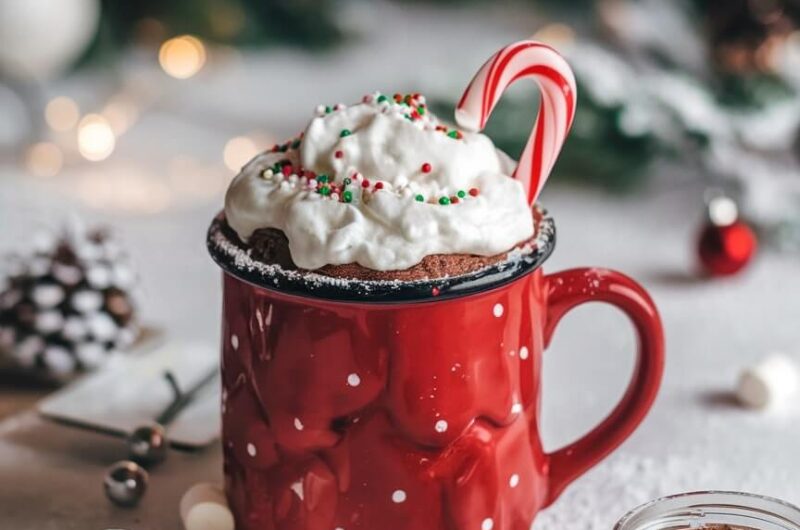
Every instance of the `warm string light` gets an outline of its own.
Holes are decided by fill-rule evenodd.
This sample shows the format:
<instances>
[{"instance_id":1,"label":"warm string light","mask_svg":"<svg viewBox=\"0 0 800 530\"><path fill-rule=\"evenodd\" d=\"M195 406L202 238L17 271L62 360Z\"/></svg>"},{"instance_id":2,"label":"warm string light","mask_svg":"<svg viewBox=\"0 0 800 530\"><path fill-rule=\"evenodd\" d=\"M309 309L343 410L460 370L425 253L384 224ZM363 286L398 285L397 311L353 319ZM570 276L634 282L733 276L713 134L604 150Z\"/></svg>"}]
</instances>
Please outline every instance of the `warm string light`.
<instances>
[{"instance_id":1,"label":"warm string light","mask_svg":"<svg viewBox=\"0 0 800 530\"><path fill-rule=\"evenodd\" d=\"M230 171L238 172L248 161L254 157L261 151L256 143L252 138L244 136L237 136L229 140L225 145L223 152L223 159L226 166Z\"/></svg>"},{"instance_id":2,"label":"warm string light","mask_svg":"<svg viewBox=\"0 0 800 530\"><path fill-rule=\"evenodd\" d=\"M26 168L31 174L41 177L51 177L57 175L63 166L63 154L60 148L56 144L49 142L40 142L30 146L25 154L25 158L24 163Z\"/></svg>"},{"instance_id":3,"label":"warm string light","mask_svg":"<svg viewBox=\"0 0 800 530\"><path fill-rule=\"evenodd\" d=\"M78 149L81 155L88 160L93 161L100 161L109 157L115 148L116 138L113 130L109 122L104 116L97 114L87 114L80 122L78 128Z\"/></svg>"},{"instance_id":4,"label":"warm string light","mask_svg":"<svg viewBox=\"0 0 800 530\"><path fill-rule=\"evenodd\" d=\"M159 62L163 70L169 75L178 79L187 79L193 76L199 72L205 64L207 56L206 49L203 43L196 37L189 35L184 35L169 39L162 44L159 51Z\"/></svg>"},{"instance_id":5,"label":"warm string light","mask_svg":"<svg viewBox=\"0 0 800 530\"><path fill-rule=\"evenodd\" d=\"M60 132L68 131L74 128L80 118L80 111L76 102L71 98L64 96L60 96L49 101L45 108L45 120L50 127L55 131Z\"/></svg>"}]
</instances>

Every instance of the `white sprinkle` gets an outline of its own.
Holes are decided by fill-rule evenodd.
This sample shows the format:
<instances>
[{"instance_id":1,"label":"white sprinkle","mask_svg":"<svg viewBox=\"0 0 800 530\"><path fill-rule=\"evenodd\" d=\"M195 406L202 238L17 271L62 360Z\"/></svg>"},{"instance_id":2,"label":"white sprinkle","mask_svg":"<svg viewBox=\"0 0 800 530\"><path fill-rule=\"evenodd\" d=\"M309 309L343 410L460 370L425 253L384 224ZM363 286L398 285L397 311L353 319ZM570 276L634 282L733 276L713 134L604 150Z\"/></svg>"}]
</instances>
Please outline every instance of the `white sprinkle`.
<instances>
[{"instance_id":1,"label":"white sprinkle","mask_svg":"<svg viewBox=\"0 0 800 530\"><path fill-rule=\"evenodd\" d=\"M303 424L299 418L294 418L294 426L297 430L301 431L304 429L304 425Z\"/></svg>"},{"instance_id":2,"label":"white sprinkle","mask_svg":"<svg viewBox=\"0 0 800 530\"><path fill-rule=\"evenodd\" d=\"M392 495L392 501L395 503L404 503L407 497L405 491L401 490L395 490Z\"/></svg>"},{"instance_id":3,"label":"white sprinkle","mask_svg":"<svg viewBox=\"0 0 800 530\"><path fill-rule=\"evenodd\" d=\"M484 519L481 525L481 530L492 530L494 526L494 522L492 518L488 518Z\"/></svg>"},{"instance_id":4,"label":"white sprinkle","mask_svg":"<svg viewBox=\"0 0 800 530\"><path fill-rule=\"evenodd\" d=\"M514 488L518 486L520 479L519 475L517 474L512 474L509 480L509 484L511 488Z\"/></svg>"},{"instance_id":5,"label":"white sprinkle","mask_svg":"<svg viewBox=\"0 0 800 530\"><path fill-rule=\"evenodd\" d=\"M355 373L352 373L348 375L347 379L347 383L349 386L356 387L360 385L361 381L359 375Z\"/></svg>"},{"instance_id":6,"label":"white sprinkle","mask_svg":"<svg viewBox=\"0 0 800 530\"><path fill-rule=\"evenodd\" d=\"M444 420L440 420L436 422L435 426L435 430L440 433L442 433L446 432L448 428L448 422Z\"/></svg>"},{"instance_id":7,"label":"white sprinkle","mask_svg":"<svg viewBox=\"0 0 800 530\"><path fill-rule=\"evenodd\" d=\"M511 408L511 413L514 414L518 414L522 412L523 408L523 407L521 403L514 403Z\"/></svg>"},{"instance_id":8,"label":"white sprinkle","mask_svg":"<svg viewBox=\"0 0 800 530\"><path fill-rule=\"evenodd\" d=\"M251 457L255 457L257 453L256 447L251 443L248 443L246 447L247 452Z\"/></svg>"},{"instance_id":9,"label":"white sprinkle","mask_svg":"<svg viewBox=\"0 0 800 530\"><path fill-rule=\"evenodd\" d=\"M493 310L493 315L498 318L499 318L503 315L504 311L504 307L502 304L498 303L494 305Z\"/></svg>"},{"instance_id":10,"label":"white sprinkle","mask_svg":"<svg viewBox=\"0 0 800 530\"><path fill-rule=\"evenodd\" d=\"M529 351L527 347L523 345L520 349L519 354L520 359L524 359L523 360L527 359L529 355Z\"/></svg>"},{"instance_id":11,"label":"white sprinkle","mask_svg":"<svg viewBox=\"0 0 800 530\"><path fill-rule=\"evenodd\" d=\"M237 335L233 334L230 339L231 343L232 346L234 350L238 350L239 346L239 340Z\"/></svg>"},{"instance_id":12,"label":"white sprinkle","mask_svg":"<svg viewBox=\"0 0 800 530\"><path fill-rule=\"evenodd\" d=\"M303 485L302 481L295 481L290 487L292 490L297 496L301 501L304 500L304 494Z\"/></svg>"}]
</instances>

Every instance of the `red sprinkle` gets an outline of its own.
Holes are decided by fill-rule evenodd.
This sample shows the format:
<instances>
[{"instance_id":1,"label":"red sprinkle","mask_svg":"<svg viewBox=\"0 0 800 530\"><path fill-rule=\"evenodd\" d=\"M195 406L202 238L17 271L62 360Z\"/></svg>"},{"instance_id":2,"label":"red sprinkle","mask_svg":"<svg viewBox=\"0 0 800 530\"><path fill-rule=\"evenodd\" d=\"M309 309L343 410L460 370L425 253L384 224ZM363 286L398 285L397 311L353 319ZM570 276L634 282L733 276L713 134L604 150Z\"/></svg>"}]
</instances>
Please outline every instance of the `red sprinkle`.
<instances>
[{"instance_id":1,"label":"red sprinkle","mask_svg":"<svg viewBox=\"0 0 800 530\"><path fill-rule=\"evenodd\" d=\"M378 190L385 188L383 182L378 181L374 186L375 189Z\"/></svg>"},{"instance_id":2,"label":"red sprinkle","mask_svg":"<svg viewBox=\"0 0 800 530\"><path fill-rule=\"evenodd\" d=\"M364 179L362 182L362 187L364 188L368 188L370 185L370 183L368 179Z\"/></svg>"},{"instance_id":3,"label":"red sprinkle","mask_svg":"<svg viewBox=\"0 0 800 530\"><path fill-rule=\"evenodd\" d=\"M341 158L343 157L343 153L341 150L337 150L334 154L335 158Z\"/></svg>"},{"instance_id":4,"label":"red sprinkle","mask_svg":"<svg viewBox=\"0 0 800 530\"><path fill-rule=\"evenodd\" d=\"M304 172L304 176L305 176L309 179L315 179L316 177L316 173L310 170L305 170Z\"/></svg>"},{"instance_id":5,"label":"red sprinkle","mask_svg":"<svg viewBox=\"0 0 800 530\"><path fill-rule=\"evenodd\" d=\"M453 196L449 198L451 199L450 200L451 204L457 204L459 203L459 199L457 196Z\"/></svg>"},{"instance_id":6,"label":"red sprinkle","mask_svg":"<svg viewBox=\"0 0 800 530\"><path fill-rule=\"evenodd\" d=\"M432 168L431 164L426 162L427 163L423 163L421 167L421 171L424 173L429 173L432 169Z\"/></svg>"},{"instance_id":7,"label":"red sprinkle","mask_svg":"<svg viewBox=\"0 0 800 530\"><path fill-rule=\"evenodd\" d=\"M271 151L274 152L278 152L280 147L278 144L276 144L272 147Z\"/></svg>"},{"instance_id":8,"label":"red sprinkle","mask_svg":"<svg viewBox=\"0 0 800 530\"><path fill-rule=\"evenodd\" d=\"M469 195L473 197L477 197L479 194L479 190L476 188L471 188L468 193L469 193Z\"/></svg>"},{"instance_id":9,"label":"red sprinkle","mask_svg":"<svg viewBox=\"0 0 800 530\"><path fill-rule=\"evenodd\" d=\"M437 287L433 287L431 291L432 296L438 296L440 293L440 289Z\"/></svg>"},{"instance_id":10,"label":"red sprinkle","mask_svg":"<svg viewBox=\"0 0 800 530\"><path fill-rule=\"evenodd\" d=\"M401 95L402 94L396 93L393 97L395 101L399 103L400 102L403 100L403 96Z\"/></svg>"},{"instance_id":11,"label":"red sprinkle","mask_svg":"<svg viewBox=\"0 0 800 530\"><path fill-rule=\"evenodd\" d=\"M292 174L293 170L292 166L289 164L285 165L281 168L281 171L284 176L288 176Z\"/></svg>"}]
</instances>

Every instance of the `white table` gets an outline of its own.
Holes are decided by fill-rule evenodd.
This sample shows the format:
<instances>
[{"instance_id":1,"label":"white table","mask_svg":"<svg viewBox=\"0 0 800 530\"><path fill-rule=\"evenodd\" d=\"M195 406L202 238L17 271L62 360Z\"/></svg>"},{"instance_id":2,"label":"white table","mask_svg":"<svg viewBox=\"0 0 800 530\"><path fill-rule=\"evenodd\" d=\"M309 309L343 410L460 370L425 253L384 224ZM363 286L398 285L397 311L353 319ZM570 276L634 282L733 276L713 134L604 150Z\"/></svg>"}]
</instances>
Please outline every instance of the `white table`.
<instances>
[{"instance_id":1,"label":"white table","mask_svg":"<svg viewBox=\"0 0 800 530\"><path fill-rule=\"evenodd\" d=\"M38 221L54 220L72 208L91 219L111 223L120 233L139 266L145 290L142 316L166 328L171 335L217 342L220 294L218 274L204 250L204 230L220 204L223 181L231 176L219 161L223 145L229 137L258 129L283 137L297 131L318 102L352 101L371 88L394 89L452 87L449 73L466 80L482 59L508 39L526 36L529 20L511 17L481 17L415 8L402 13L384 5L353 14L361 25L391 15L394 24L364 34L364 43L319 59L278 51L221 65L200 79L168 86L166 93L123 138L111 160L95 165L74 164L53 180L33 179L11 163L0 166L0 251L22 246ZM646 422L615 455L575 483L537 523L536 529L606 529L630 507L658 495L708 488L749 490L800 503L799 410L763 414L745 411L732 404L729 393L740 369L776 348L800 355L800 276L796 259L766 253L745 274L723 281L701 281L692 276L694 235L703 212L699 189L658 183L639 197L620 198L561 185L549 186L542 200L557 220L558 248L546 266L547 271L583 265L616 267L640 280L654 295L666 328L668 362L661 395ZM157 530L178 528L177 499L191 483L220 477L220 460L218 448L195 454L174 454L152 477L151 490L138 510L115 509L102 497L101 478L105 467L125 454L119 440L43 422L30 413L0 423L0 521L14 530L113 528ZM621 394L632 365L634 338L624 317L608 307L580 307L562 322L545 359L543 433L545 447L553 449L575 438L599 421ZM142 203L122 200L140 189L170 192L160 211L141 213ZM60 87L72 93L91 94L90 81L80 75ZM99 203L90 188L99 180L117 186ZM199 171L172 157L177 154L190 155Z\"/></svg>"}]
</instances>

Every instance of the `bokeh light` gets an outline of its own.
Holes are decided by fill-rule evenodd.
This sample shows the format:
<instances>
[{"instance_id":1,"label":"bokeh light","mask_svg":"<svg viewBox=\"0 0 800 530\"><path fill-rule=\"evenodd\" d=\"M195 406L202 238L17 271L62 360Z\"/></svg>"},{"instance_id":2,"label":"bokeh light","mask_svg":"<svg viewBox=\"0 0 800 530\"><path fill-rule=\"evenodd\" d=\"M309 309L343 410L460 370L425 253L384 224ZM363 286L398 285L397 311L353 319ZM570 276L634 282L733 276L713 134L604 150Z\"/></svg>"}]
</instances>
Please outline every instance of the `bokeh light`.
<instances>
[{"instance_id":1,"label":"bokeh light","mask_svg":"<svg viewBox=\"0 0 800 530\"><path fill-rule=\"evenodd\" d=\"M93 161L99 161L108 158L114 150L116 141L114 133L111 126L106 118L98 114L89 114L82 119L79 125L78 132L78 149L81 155L88 160Z\"/></svg>"},{"instance_id":2,"label":"bokeh light","mask_svg":"<svg viewBox=\"0 0 800 530\"><path fill-rule=\"evenodd\" d=\"M53 130L61 132L68 131L75 127L80 117L80 111L76 102L71 98L64 96L60 96L49 101L45 108L45 119L47 123Z\"/></svg>"},{"instance_id":3,"label":"bokeh light","mask_svg":"<svg viewBox=\"0 0 800 530\"><path fill-rule=\"evenodd\" d=\"M198 73L202 68L206 61L206 50L204 44L196 37L189 35L185 35L172 38L163 43L159 51L159 62L164 71L169 75L178 79L187 79Z\"/></svg>"},{"instance_id":4,"label":"bokeh light","mask_svg":"<svg viewBox=\"0 0 800 530\"><path fill-rule=\"evenodd\" d=\"M25 154L25 167L32 175L43 177L51 177L57 175L60 171L63 165L63 155L61 150L56 144L48 142L40 142L29 147Z\"/></svg>"},{"instance_id":5,"label":"bokeh light","mask_svg":"<svg viewBox=\"0 0 800 530\"><path fill-rule=\"evenodd\" d=\"M117 95L110 100L103 109L101 113L103 117L107 120L112 130L117 136L121 135L125 132L135 123L139 116L139 112L138 108L131 98L124 95Z\"/></svg>"},{"instance_id":6,"label":"bokeh light","mask_svg":"<svg viewBox=\"0 0 800 530\"><path fill-rule=\"evenodd\" d=\"M254 140L245 136L238 136L229 140L224 147L223 157L226 167L233 171L238 172L246 163L261 151Z\"/></svg>"}]
</instances>

